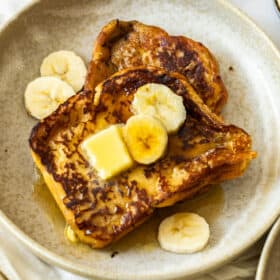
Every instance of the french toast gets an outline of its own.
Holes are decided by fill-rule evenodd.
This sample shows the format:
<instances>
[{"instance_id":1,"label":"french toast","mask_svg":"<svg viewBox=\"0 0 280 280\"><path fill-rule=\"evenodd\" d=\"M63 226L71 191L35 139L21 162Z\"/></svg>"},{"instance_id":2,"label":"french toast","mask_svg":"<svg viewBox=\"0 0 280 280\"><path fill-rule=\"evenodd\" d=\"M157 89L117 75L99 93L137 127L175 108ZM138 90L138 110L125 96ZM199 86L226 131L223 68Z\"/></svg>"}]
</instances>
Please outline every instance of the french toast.
<instances>
[{"instance_id":1,"label":"french toast","mask_svg":"<svg viewBox=\"0 0 280 280\"><path fill-rule=\"evenodd\" d=\"M118 239L147 219L156 207L164 207L193 196L197 193L202 192L212 184L217 183L240 176L244 172L249 162L257 155L251 149L251 137L243 130L233 125L227 125L205 105L188 81L181 74L168 72L160 68L150 67L137 67L121 71L99 84L94 91L86 90L71 97L51 115L39 123L33 128L29 141L34 161L42 173L49 188L67 221L81 240L95 248L100 248ZM132 114L130 106L136 91L139 87L148 83L156 83L166 85L175 93L183 97L184 104L187 114L185 122L177 133L169 136L169 142L166 155L155 163L148 165L138 165L108 180L102 180L80 151L80 143L88 136L116 123L125 123Z\"/></svg>"},{"instance_id":2,"label":"french toast","mask_svg":"<svg viewBox=\"0 0 280 280\"><path fill-rule=\"evenodd\" d=\"M85 90L93 90L97 84L107 78L114 73L129 67L142 66L153 66L160 67L168 71L179 72L187 79L208 107L212 109L215 113L219 113L227 100L227 92L220 75L217 61L208 49L200 43L183 36L172 36L159 27L151 26L135 21L125 21L113 20L103 27L95 42L92 55L92 59L89 65L85 86Z\"/></svg>"}]
</instances>

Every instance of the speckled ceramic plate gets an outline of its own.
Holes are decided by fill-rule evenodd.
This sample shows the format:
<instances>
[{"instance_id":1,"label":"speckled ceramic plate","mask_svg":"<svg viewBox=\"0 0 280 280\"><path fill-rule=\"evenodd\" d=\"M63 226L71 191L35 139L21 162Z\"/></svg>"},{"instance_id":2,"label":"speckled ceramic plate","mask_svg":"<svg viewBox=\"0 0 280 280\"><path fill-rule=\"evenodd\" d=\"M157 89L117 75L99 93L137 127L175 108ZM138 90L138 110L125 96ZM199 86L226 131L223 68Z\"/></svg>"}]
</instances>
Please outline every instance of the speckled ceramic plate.
<instances>
[{"instance_id":1,"label":"speckled ceramic plate","mask_svg":"<svg viewBox=\"0 0 280 280\"><path fill-rule=\"evenodd\" d=\"M280 212L279 150L280 64L280 56L276 49L265 35L249 20L237 10L224 1L213 0L135 1L46 0L36 2L20 14L3 29L0 36L0 129L0 220L7 225L12 232L39 256L48 262L78 273L108 279L169 279L196 275L219 266L235 257L252 244L266 231ZM223 113L225 120L243 127L252 135L255 149L258 153L258 158L254 160L243 177L213 188L210 192L193 200L159 212L149 221L114 245L103 250L93 250L86 246L69 244L63 237L64 222L47 190L41 186L33 186L34 178L34 167L30 155L27 141L31 128L37 122L27 115L23 103L23 94L27 83L38 76L41 61L50 52L61 49L73 50L89 62L93 41L101 27L108 21L117 17L121 19L135 19L162 27L172 34L183 34L202 42L212 50L220 64L222 77L228 89L229 99ZM157 225L163 217L173 212L183 210L195 211L207 219L211 229L211 236L209 244L206 249L199 253L190 255L178 255L166 252L160 249L156 240ZM119 252L113 259L110 254L115 251Z\"/></svg>"},{"instance_id":2,"label":"speckled ceramic plate","mask_svg":"<svg viewBox=\"0 0 280 280\"><path fill-rule=\"evenodd\" d=\"M266 240L264 248L263 248L258 267L256 275L256 280L277 280L279 279L280 271L280 220L279 218L272 228Z\"/></svg>"}]
</instances>

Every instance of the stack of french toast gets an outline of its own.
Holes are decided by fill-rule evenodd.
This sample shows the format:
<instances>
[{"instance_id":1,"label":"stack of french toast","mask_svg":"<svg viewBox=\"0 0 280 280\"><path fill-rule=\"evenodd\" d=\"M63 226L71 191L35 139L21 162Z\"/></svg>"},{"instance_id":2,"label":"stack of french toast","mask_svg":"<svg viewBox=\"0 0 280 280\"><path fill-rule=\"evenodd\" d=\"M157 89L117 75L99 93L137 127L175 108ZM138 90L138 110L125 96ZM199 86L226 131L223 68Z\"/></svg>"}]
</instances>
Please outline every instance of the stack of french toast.
<instances>
[{"instance_id":1,"label":"stack of french toast","mask_svg":"<svg viewBox=\"0 0 280 280\"><path fill-rule=\"evenodd\" d=\"M84 86L78 93L72 95L53 112L42 120L33 128L29 141L34 161L69 225L81 241L89 244L94 248L101 248L119 239L151 217L155 209L169 206L192 197L209 189L212 185L241 176L256 154L252 149L251 137L243 129L231 124L226 124L220 114L227 100L227 91L220 75L217 61L207 48L200 43L182 36L172 36L160 28L133 21L113 20L103 27L95 41L91 60L88 66ZM166 124L167 132L161 132L159 126L148 120L145 125L142 118L136 128L132 124L131 118L138 116L148 105L147 115L158 114ZM119 139L114 141L114 135L119 134L124 124L131 124L131 134L126 136L128 147L117 146ZM107 156L116 168L115 172L100 171L98 165ZM89 138L98 135L101 140L94 147L90 146ZM101 154L100 162L89 155L91 149ZM99 134L113 127L116 131L109 131L107 138ZM158 103L153 112L150 108L153 101ZM121 152L122 149L129 152L126 158ZM140 92L144 92L145 104L139 103L144 100ZM168 97L169 91L178 98ZM166 91L166 95L161 95L160 91Z\"/></svg>"}]
</instances>

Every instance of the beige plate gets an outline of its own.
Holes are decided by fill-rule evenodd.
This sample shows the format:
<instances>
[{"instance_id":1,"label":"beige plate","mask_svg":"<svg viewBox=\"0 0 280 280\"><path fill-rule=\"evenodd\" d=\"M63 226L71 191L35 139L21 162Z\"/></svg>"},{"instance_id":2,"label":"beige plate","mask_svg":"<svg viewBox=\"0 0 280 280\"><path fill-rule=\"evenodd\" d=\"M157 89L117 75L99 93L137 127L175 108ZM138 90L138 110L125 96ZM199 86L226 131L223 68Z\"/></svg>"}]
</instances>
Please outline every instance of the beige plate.
<instances>
[{"instance_id":1,"label":"beige plate","mask_svg":"<svg viewBox=\"0 0 280 280\"><path fill-rule=\"evenodd\" d=\"M256 276L256 280L277 280L279 279L280 271L280 219L278 219L276 223L275 223L266 240L265 245L262 252L257 271Z\"/></svg>"},{"instance_id":2,"label":"beige plate","mask_svg":"<svg viewBox=\"0 0 280 280\"><path fill-rule=\"evenodd\" d=\"M279 156L280 148L279 129L280 87L280 55L269 40L254 24L226 2L217 0L133 1L46 0L36 2L20 14L2 30L0 38L0 113L0 159L0 220L8 226L12 232L44 260L78 273L113 279L168 279L201 274L230 260L256 241L270 226L280 211ZM259 155L242 178L229 182L213 189L210 193L189 202L158 212L154 218L117 243L103 250L93 250L83 245L73 245L64 240L63 234L64 222L45 188L37 185L32 193L32 183L34 179L34 169L28 147L27 141L31 128L36 122L26 114L23 103L23 94L27 83L38 76L41 61L50 52L61 49L74 50L88 62L93 41L98 31L107 21L117 17L123 19L137 19L149 24L161 26L173 34L184 34L202 42L213 51L221 65L221 73L229 92L229 99L223 114L225 119L244 128L251 134L254 141L254 148ZM157 225L162 218L170 213L184 210L194 211L205 217L210 225L212 235L206 249L199 253L191 255L178 255L166 252L160 249L156 240ZM120 252L113 259L110 255L113 251Z\"/></svg>"}]
</instances>

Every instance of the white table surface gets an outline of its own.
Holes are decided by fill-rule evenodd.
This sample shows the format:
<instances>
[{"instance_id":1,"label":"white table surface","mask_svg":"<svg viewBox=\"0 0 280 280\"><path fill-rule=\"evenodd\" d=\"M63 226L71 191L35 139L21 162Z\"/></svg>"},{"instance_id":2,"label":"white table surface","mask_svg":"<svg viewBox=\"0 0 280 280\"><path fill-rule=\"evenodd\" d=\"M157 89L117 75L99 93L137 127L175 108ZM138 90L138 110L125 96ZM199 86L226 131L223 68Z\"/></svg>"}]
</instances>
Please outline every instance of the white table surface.
<instances>
[{"instance_id":1,"label":"white table surface","mask_svg":"<svg viewBox=\"0 0 280 280\"><path fill-rule=\"evenodd\" d=\"M0 227L0 280L4 279L1 273L5 274L10 280L35 280L39 279L46 280L50 279L55 280L78 280L87 279L72 274L51 266L47 265L38 259L16 240L2 227ZM273 0L228 0L247 14L263 29L280 50L280 18L277 14L274 5ZM263 243L261 240L236 261L196 280L210 280L253 279L256 268ZM33 0L0 0L0 26L5 22L19 10Z\"/></svg>"}]
</instances>

